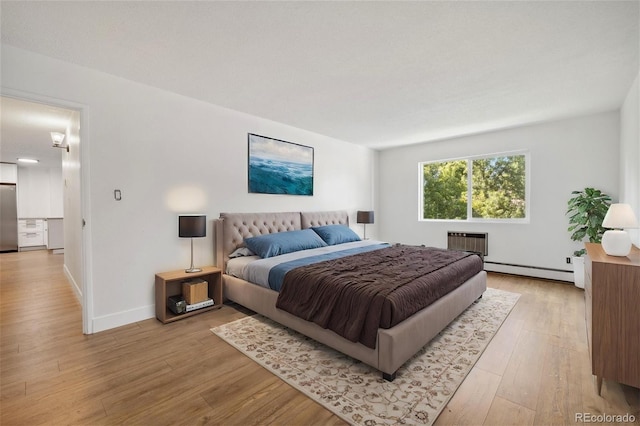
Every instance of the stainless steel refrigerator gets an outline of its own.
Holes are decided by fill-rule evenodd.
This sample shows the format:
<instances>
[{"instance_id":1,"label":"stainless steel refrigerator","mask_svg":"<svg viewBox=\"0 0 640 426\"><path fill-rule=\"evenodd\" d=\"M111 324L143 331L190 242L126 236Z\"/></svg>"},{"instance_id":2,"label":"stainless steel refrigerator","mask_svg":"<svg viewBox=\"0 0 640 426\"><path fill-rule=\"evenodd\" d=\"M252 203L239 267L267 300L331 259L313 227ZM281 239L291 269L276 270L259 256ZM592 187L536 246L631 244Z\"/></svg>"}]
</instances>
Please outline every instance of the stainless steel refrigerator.
<instances>
[{"instance_id":1,"label":"stainless steel refrigerator","mask_svg":"<svg viewBox=\"0 0 640 426\"><path fill-rule=\"evenodd\" d=\"M18 230L17 209L16 184L0 183L0 252L14 251L18 251Z\"/></svg>"}]
</instances>

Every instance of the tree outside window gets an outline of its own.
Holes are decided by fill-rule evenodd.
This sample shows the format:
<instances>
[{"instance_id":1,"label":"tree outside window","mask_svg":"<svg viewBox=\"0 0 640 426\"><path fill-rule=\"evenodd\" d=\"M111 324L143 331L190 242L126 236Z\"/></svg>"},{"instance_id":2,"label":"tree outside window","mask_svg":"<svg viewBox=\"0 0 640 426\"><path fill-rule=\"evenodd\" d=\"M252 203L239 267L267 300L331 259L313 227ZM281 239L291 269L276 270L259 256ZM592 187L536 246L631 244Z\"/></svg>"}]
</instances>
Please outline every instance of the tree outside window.
<instances>
[{"instance_id":1,"label":"tree outside window","mask_svg":"<svg viewBox=\"0 0 640 426\"><path fill-rule=\"evenodd\" d=\"M519 154L437 162L421 163L422 181L422 219L467 220L471 218L475 220L492 219L526 219L526 194L527 190L526 173L526 154Z\"/></svg>"}]
</instances>

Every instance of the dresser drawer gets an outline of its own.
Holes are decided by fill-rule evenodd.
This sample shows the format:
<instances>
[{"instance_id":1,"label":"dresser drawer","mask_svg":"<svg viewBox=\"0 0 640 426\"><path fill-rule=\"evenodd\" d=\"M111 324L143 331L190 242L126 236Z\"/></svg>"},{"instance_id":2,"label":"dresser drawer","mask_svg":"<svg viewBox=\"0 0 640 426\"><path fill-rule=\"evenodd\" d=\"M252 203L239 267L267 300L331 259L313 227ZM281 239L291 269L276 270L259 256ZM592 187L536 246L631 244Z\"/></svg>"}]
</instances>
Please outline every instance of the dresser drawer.
<instances>
[{"instance_id":1,"label":"dresser drawer","mask_svg":"<svg viewBox=\"0 0 640 426\"><path fill-rule=\"evenodd\" d=\"M20 219L18 222L18 233L23 233L44 232L44 221L41 219Z\"/></svg>"},{"instance_id":2,"label":"dresser drawer","mask_svg":"<svg viewBox=\"0 0 640 426\"><path fill-rule=\"evenodd\" d=\"M44 232L22 232L18 234L18 243L19 247L23 247L44 246Z\"/></svg>"}]
</instances>

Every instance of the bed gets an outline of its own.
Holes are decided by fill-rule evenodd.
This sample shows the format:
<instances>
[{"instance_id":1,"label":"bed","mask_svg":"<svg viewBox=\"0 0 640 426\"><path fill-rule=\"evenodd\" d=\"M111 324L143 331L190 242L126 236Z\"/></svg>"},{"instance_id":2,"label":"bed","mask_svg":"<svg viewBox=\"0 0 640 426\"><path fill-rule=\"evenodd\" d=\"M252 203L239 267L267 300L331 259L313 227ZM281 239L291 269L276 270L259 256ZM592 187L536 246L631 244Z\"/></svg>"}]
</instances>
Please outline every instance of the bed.
<instances>
[{"instance_id":1,"label":"bed","mask_svg":"<svg viewBox=\"0 0 640 426\"><path fill-rule=\"evenodd\" d=\"M454 319L482 295L486 288L486 272L480 270L457 287L429 305L389 328L377 328L373 346L339 336L336 332L277 308L279 292L227 273L230 255L245 246L245 239L262 235L304 230L331 225L349 225L348 213L344 211L327 211L322 212L235 213L221 213L219 219L215 221L215 250L217 263L224 271L223 276L225 299L230 300L313 339L378 369L386 380L393 380L398 369L420 349L441 331Z\"/></svg>"}]
</instances>

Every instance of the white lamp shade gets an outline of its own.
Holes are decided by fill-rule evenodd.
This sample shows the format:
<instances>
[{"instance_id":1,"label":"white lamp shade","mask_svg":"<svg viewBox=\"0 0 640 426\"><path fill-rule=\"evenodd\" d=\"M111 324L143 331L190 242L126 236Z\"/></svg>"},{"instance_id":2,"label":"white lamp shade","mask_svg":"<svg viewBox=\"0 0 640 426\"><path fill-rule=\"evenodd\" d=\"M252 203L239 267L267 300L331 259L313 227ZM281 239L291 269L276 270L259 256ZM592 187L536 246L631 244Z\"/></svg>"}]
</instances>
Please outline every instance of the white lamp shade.
<instances>
[{"instance_id":1,"label":"white lamp shade","mask_svg":"<svg viewBox=\"0 0 640 426\"><path fill-rule=\"evenodd\" d=\"M603 227L608 228L622 229L627 228L637 228L638 224L637 220L630 205L622 203L618 203L614 204L611 204L603 221Z\"/></svg>"}]
</instances>

